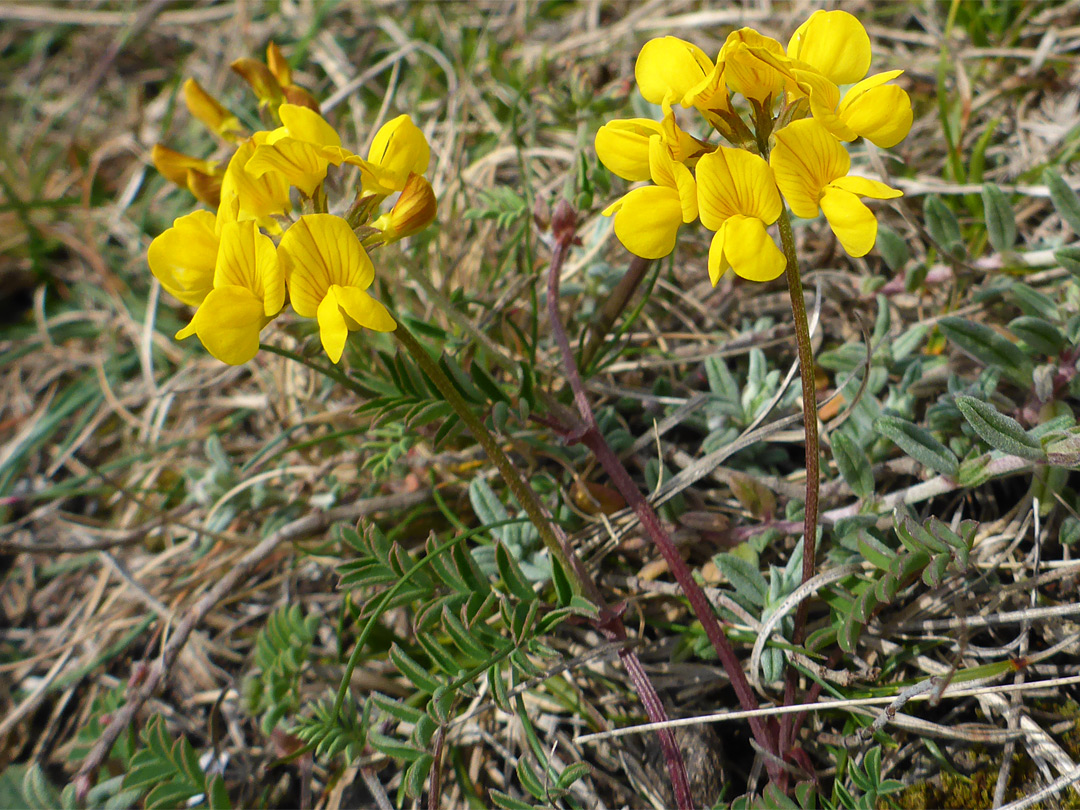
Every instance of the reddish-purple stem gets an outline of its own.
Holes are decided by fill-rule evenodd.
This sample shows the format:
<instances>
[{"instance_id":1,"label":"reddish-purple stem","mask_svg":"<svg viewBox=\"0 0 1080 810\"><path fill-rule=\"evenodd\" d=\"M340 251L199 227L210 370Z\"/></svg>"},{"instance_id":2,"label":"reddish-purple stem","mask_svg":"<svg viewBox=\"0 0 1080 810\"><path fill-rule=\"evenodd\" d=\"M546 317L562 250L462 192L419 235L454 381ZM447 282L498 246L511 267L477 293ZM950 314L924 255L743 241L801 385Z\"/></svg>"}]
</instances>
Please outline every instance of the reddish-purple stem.
<instances>
[{"instance_id":1,"label":"reddish-purple stem","mask_svg":"<svg viewBox=\"0 0 1080 810\"><path fill-rule=\"evenodd\" d=\"M714 648L744 710L758 709L758 703L737 656L721 628L714 610L652 508L648 503L620 460L607 443L597 424L574 359L568 336L562 324L558 309L561 268L574 237L575 216L565 200L557 207L553 221L555 241L548 277L547 301L551 330L559 348L565 373L573 394L573 398L583 423L579 440L587 446L603 467L620 493L633 510L643 528L656 545L686 597ZM768 724L759 717L750 718L751 732L764 750L778 755L778 740L774 724ZM774 762L768 766L771 778L776 779L780 773Z\"/></svg>"}]
</instances>

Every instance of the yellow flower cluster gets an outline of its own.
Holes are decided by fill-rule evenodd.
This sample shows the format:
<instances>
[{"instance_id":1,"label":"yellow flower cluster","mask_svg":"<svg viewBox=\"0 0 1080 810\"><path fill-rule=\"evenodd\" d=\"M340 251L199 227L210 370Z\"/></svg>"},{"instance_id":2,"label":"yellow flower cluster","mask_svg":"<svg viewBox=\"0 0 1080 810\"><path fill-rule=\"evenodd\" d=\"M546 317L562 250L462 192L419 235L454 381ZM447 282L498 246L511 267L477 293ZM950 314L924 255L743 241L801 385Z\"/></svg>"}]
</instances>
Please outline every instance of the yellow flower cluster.
<instances>
[{"instance_id":1,"label":"yellow flower cluster","mask_svg":"<svg viewBox=\"0 0 1080 810\"><path fill-rule=\"evenodd\" d=\"M613 173L631 182L651 180L652 184L635 188L603 211L615 216L614 231L628 251L655 260L673 251L679 226L698 220L714 233L709 254L709 273L714 285L730 266L743 279L770 281L784 272L787 261L766 229L782 215L784 199L795 216L812 219L822 212L843 247L852 256L864 256L875 244L878 222L860 198L891 199L902 193L880 182L848 174L851 159L841 142L863 137L885 149L896 145L908 134L912 121L911 102L904 89L888 83L903 71L890 71L865 78L871 59L870 39L860 21L845 11L816 11L793 34L786 49L777 41L747 27L729 34L714 63L699 47L672 36L656 38L643 45L634 71L642 97L662 108L663 120L633 119L611 121L598 130L594 143L599 160ZM679 127L673 107L694 108L731 147L696 138ZM732 93L743 96L752 114L749 127L732 104ZM841 85L853 85L842 96Z\"/></svg>"},{"instance_id":2,"label":"yellow flower cluster","mask_svg":"<svg viewBox=\"0 0 1080 810\"><path fill-rule=\"evenodd\" d=\"M283 310L287 293L296 315L317 319L322 345L334 364L340 361L349 331L367 328L377 331L394 331L396 324L386 307L366 292L374 280L374 266L366 250L416 233L434 220L437 205L432 187L423 176L430 161L430 148L421 130L404 114L380 127L365 159L344 148L336 131L319 113L318 104L308 91L292 83L290 67L272 43L265 64L247 58L232 66L251 86L261 103L281 124L275 128L246 134L238 119L193 80L184 83L184 99L191 113L235 149L225 165L155 146L153 160L162 174L217 210L198 210L174 220L174 225L151 242L147 264L164 289L183 303L197 308L189 324L177 333L178 340L195 334L214 358L233 365L249 362L258 351L261 330ZM360 178L353 198L340 215L331 212L324 184L331 167L355 166ZM379 207L394 193L399 196L390 210L377 217Z\"/></svg>"}]
</instances>

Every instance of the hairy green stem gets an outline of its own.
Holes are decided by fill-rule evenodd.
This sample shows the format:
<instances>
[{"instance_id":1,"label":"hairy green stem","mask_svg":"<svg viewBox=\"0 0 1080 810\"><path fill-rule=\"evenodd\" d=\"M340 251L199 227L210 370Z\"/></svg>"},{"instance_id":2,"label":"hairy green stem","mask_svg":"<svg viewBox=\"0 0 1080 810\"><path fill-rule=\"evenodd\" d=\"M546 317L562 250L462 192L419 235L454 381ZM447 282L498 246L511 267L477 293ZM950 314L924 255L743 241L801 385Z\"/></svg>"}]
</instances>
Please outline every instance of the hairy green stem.
<instances>
[{"instance_id":1,"label":"hairy green stem","mask_svg":"<svg viewBox=\"0 0 1080 810\"><path fill-rule=\"evenodd\" d=\"M787 260L786 275L795 327L802 387L802 396L805 436L805 456L806 478L802 579L804 583L814 576L820 481L819 444L817 425L817 410L813 352L795 242L788 212L785 207L778 222L783 250ZM794 622L793 643L797 645L802 643L805 637L808 603L804 600L797 610Z\"/></svg>"},{"instance_id":2,"label":"hairy green stem","mask_svg":"<svg viewBox=\"0 0 1080 810\"><path fill-rule=\"evenodd\" d=\"M814 576L820 480L819 443L817 427L817 409L813 354L797 252L789 215L786 207L782 209L778 224L783 249L787 262L786 275L794 321L801 379L805 440L806 489L805 493L802 583L806 582ZM785 758L795 743L795 736L804 716L793 719L789 714L781 719L779 739L781 756ZM792 641L795 646L801 645L805 638L809 604L805 598L799 605L794 616ZM798 677L794 667L788 666L785 678L784 705L794 704Z\"/></svg>"},{"instance_id":3,"label":"hairy green stem","mask_svg":"<svg viewBox=\"0 0 1080 810\"><path fill-rule=\"evenodd\" d=\"M601 603L600 595L571 549L564 534L555 530L553 520L487 428L474 408L466 402L435 360L400 321L393 334L410 354L462 420L496 466L505 482L537 530L546 547L570 578L575 591L597 604Z\"/></svg>"}]
</instances>

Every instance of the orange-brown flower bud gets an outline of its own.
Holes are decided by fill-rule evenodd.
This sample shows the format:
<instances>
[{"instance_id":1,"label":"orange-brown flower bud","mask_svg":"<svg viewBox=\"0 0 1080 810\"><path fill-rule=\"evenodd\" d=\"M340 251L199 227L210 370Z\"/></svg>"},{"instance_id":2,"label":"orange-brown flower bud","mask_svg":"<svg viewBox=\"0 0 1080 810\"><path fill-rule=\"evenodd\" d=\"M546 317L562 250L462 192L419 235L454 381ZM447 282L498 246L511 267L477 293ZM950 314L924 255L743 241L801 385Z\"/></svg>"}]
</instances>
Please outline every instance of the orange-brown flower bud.
<instances>
[{"instance_id":1,"label":"orange-brown flower bud","mask_svg":"<svg viewBox=\"0 0 1080 810\"><path fill-rule=\"evenodd\" d=\"M186 105L190 113L212 131L221 137L231 141L237 140L243 136L243 129L237 117L224 107L195 80L190 78L183 83L183 92Z\"/></svg>"},{"instance_id":2,"label":"orange-brown flower bud","mask_svg":"<svg viewBox=\"0 0 1080 810\"><path fill-rule=\"evenodd\" d=\"M275 77L282 88L287 88L292 84L291 73L291 69L287 61L278 46L272 41L267 45L266 57L266 61L270 71Z\"/></svg>"},{"instance_id":3,"label":"orange-brown flower bud","mask_svg":"<svg viewBox=\"0 0 1080 810\"><path fill-rule=\"evenodd\" d=\"M198 200L214 208L218 208L220 204L221 191L223 178L223 174L208 174L195 170L188 170L186 187Z\"/></svg>"},{"instance_id":4,"label":"orange-brown flower bud","mask_svg":"<svg viewBox=\"0 0 1080 810\"><path fill-rule=\"evenodd\" d=\"M389 243L413 234L427 227L435 218L437 211L437 202L432 186L423 176L414 173L410 173L399 198L390 212L380 217L373 225L383 232L383 241Z\"/></svg>"},{"instance_id":5,"label":"orange-brown flower bud","mask_svg":"<svg viewBox=\"0 0 1080 810\"><path fill-rule=\"evenodd\" d=\"M231 65L232 70L242 77L249 85L260 102L260 106L268 105L275 110L284 100L283 91L276 77L265 64L257 60L249 58L241 58L234 61Z\"/></svg>"},{"instance_id":6,"label":"orange-brown flower bud","mask_svg":"<svg viewBox=\"0 0 1080 810\"><path fill-rule=\"evenodd\" d=\"M162 175L175 184L190 191L198 200L217 208L220 198L220 189L224 171L218 163L186 155L159 144L152 148L151 159L157 169Z\"/></svg>"},{"instance_id":7,"label":"orange-brown flower bud","mask_svg":"<svg viewBox=\"0 0 1080 810\"><path fill-rule=\"evenodd\" d=\"M309 91L299 85L293 84L282 88L286 101L291 104L307 107L317 113L321 112L319 103Z\"/></svg>"}]
</instances>

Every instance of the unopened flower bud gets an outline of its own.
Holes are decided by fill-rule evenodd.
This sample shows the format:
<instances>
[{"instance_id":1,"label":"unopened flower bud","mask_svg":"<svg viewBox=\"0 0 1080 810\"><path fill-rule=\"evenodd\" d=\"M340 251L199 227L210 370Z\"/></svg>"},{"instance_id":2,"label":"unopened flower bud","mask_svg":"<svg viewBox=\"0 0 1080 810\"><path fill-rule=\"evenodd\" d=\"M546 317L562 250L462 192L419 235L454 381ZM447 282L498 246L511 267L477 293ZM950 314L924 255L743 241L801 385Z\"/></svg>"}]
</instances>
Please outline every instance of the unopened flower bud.
<instances>
[{"instance_id":1,"label":"unopened flower bud","mask_svg":"<svg viewBox=\"0 0 1080 810\"><path fill-rule=\"evenodd\" d=\"M158 144L152 148L151 159L158 171L171 182L192 192L199 200L215 207L219 204L221 183L224 172L217 163L187 155Z\"/></svg>"},{"instance_id":2,"label":"unopened flower bud","mask_svg":"<svg viewBox=\"0 0 1080 810\"><path fill-rule=\"evenodd\" d=\"M183 92L186 105L191 114L216 134L228 140L236 140L242 135L243 129L237 117L226 109L195 80L188 78L183 85Z\"/></svg>"},{"instance_id":3,"label":"unopened flower bud","mask_svg":"<svg viewBox=\"0 0 1080 810\"><path fill-rule=\"evenodd\" d=\"M390 212L380 217L373 225L381 230L385 242L395 241L420 231L434 220L437 210L437 201L431 185L424 177L415 173L410 173L398 200Z\"/></svg>"},{"instance_id":4,"label":"unopened flower bud","mask_svg":"<svg viewBox=\"0 0 1080 810\"><path fill-rule=\"evenodd\" d=\"M282 89L276 77L266 65L254 59L248 58L241 58L234 61L231 65L232 70L242 77L250 86L262 105L268 105L275 109L283 102L284 98Z\"/></svg>"},{"instance_id":5,"label":"unopened flower bud","mask_svg":"<svg viewBox=\"0 0 1080 810\"><path fill-rule=\"evenodd\" d=\"M291 69L287 61L278 46L272 41L267 45L266 57L266 61L270 71L275 77L282 88L287 88L292 84L291 73Z\"/></svg>"},{"instance_id":6,"label":"unopened flower bud","mask_svg":"<svg viewBox=\"0 0 1080 810\"><path fill-rule=\"evenodd\" d=\"M317 113L321 112L319 103L309 91L299 85L292 84L282 88L285 99L288 103L309 108Z\"/></svg>"}]
</instances>

